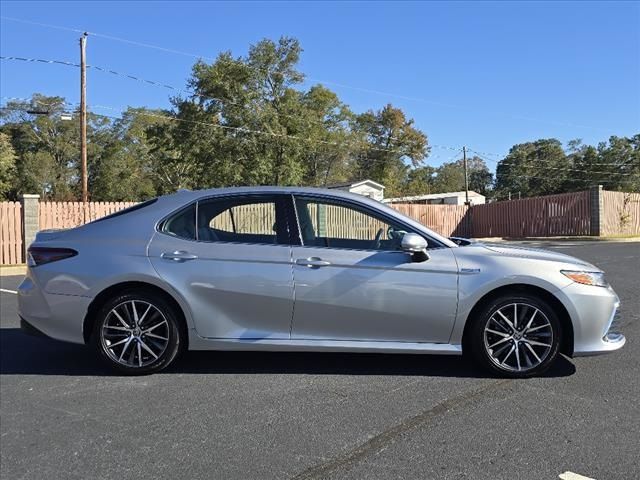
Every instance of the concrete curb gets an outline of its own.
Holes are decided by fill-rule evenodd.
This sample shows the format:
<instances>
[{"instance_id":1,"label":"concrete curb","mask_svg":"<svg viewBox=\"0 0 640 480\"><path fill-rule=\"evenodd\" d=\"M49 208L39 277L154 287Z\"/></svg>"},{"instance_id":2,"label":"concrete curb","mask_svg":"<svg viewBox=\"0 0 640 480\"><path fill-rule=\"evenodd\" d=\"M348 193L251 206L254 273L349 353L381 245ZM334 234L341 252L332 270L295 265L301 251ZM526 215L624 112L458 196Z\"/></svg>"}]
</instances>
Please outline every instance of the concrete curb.
<instances>
[{"instance_id":1,"label":"concrete curb","mask_svg":"<svg viewBox=\"0 0 640 480\"><path fill-rule=\"evenodd\" d=\"M26 265L0 265L0 276L7 276L26 275Z\"/></svg>"},{"instance_id":2,"label":"concrete curb","mask_svg":"<svg viewBox=\"0 0 640 480\"><path fill-rule=\"evenodd\" d=\"M500 237L474 238L474 240L481 242L509 242L514 241L521 242L525 241L546 242L578 241L597 242L614 242L625 243L640 242L640 237L606 237L584 236L575 236L571 237L528 237L522 238Z\"/></svg>"}]
</instances>

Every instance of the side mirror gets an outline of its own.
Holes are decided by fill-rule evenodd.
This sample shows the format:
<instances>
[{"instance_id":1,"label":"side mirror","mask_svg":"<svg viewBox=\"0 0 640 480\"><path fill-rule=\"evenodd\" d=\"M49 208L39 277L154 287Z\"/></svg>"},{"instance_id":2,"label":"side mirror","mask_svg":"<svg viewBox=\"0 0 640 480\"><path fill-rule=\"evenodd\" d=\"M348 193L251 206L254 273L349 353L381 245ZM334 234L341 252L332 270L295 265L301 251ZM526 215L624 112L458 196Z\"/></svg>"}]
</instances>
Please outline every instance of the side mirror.
<instances>
[{"instance_id":1,"label":"side mirror","mask_svg":"<svg viewBox=\"0 0 640 480\"><path fill-rule=\"evenodd\" d=\"M426 251L428 245L426 240L422 237L414 233L406 233L403 237L401 241L401 247L403 251L413 254L414 261L424 261L429 259L429 256Z\"/></svg>"}]
</instances>

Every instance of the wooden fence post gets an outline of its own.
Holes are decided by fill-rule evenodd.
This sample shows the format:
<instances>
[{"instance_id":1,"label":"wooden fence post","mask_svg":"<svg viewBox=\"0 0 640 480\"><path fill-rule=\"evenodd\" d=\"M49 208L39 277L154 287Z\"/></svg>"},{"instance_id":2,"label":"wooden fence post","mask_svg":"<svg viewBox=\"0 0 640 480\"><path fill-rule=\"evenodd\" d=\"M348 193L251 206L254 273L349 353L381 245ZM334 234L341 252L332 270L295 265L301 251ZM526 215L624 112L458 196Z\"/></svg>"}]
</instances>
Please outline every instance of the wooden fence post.
<instances>
[{"instance_id":1,"label":"wooden fence post","mask_svg":"<svg viewBox=\"0 0 640 480\"><path fill-rule=\"evenodd\" d=\"M603 192L603 186L600 185L590 187L589 197L590 209L590 236L601 236L603 233L604 213Z\"/></svg>"},{"instance_id":2,"label":"wooden fence post","mask_svg":"<svg viewBox=\"0 0 640 480\"><path fill-rule=\"evenodd\" d=\"M22 233L21 231L23 242L23 258L26 262L27 256L27 250L29 246L34 240L39 228L39 200L40 196L37 194L23 194L21 197L22 210L21 208L22 218Z\"/></svg>"}]
</instances>

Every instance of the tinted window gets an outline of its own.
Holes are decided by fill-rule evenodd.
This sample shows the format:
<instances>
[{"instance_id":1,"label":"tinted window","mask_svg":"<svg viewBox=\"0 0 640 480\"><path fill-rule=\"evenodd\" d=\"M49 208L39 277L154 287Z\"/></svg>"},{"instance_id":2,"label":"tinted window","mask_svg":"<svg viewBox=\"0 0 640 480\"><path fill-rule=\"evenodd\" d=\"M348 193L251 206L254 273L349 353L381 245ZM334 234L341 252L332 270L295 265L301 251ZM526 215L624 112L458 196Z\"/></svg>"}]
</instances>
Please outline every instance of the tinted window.
<instances>
[{"instance_id":1,"label":"tinted window","mask_svg":"<svg viewBox=\"0 0 640 480\"><path fill-rule=\"evenodd\" d=\"M174 235L178 237L190 240L195 240L196 238L195 232L196 230L195 226L196 216L195 217L196 208L195 204L192 204L165 221L162 227L162 232Z\"/></svg>"},{"instance_id":2,"label":"tinted window","mask_svg":"<svg viewBox=\"0 0 640 480\"><path fill-rule=\"evenodd\" d=\"M305 245L334 248L360 249L367 250L399 250L402 238L408 230L405 226L351 205L347 205L336 202L296 197L295 203L302 239Z\"/></svg>"},{"instance_id":3,"label":"tinted window","mask_svg":"<svg viewBox=\"0 0 640 480\"><path fill-rule=\"evenodd\" d=\"M231 197L205 200L198 203L197 216L197 239L201 241L270 244L289 244L289 230L287 224L285 210L286 197L268 196L249 196L245 197Z\"/></svg>"}]
</instances>

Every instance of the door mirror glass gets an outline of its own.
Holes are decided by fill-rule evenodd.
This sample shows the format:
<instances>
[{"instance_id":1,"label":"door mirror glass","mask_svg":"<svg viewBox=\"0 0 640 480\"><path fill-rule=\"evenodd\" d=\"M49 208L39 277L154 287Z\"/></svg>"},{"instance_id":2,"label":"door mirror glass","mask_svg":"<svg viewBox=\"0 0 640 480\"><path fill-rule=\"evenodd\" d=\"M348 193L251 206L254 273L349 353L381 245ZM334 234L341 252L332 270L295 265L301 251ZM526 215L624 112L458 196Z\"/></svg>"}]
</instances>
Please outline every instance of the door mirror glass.
<instances>
[{"instance_id":1,"label":"door mirror glass","mask_svg":"<svg viewBox=\"0 0 640 480\"><path fill-rule=\"evenodd\" d=\"M414 233L407 233L402 236L401 246L402 250L411 253L415 253L424 252L427 247L427 241L422 237Z\"/></svg>"}]
</instances>

